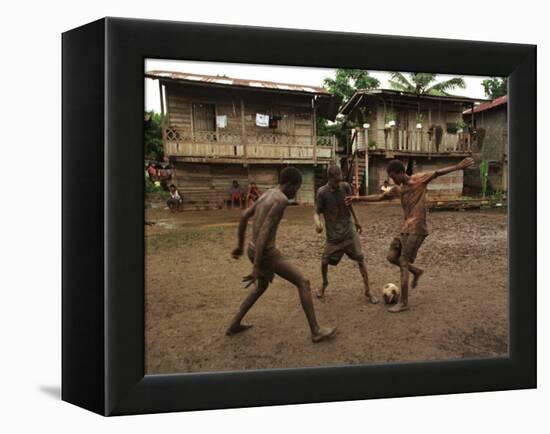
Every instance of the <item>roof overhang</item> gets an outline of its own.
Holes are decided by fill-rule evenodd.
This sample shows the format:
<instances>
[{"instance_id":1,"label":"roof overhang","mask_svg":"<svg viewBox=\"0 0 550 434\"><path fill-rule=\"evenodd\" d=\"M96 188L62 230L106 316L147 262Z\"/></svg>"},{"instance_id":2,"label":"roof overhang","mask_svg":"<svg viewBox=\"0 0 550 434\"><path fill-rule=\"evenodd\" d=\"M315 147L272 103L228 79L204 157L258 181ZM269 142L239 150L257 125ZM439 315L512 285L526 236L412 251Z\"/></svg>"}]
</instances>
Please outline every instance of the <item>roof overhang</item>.
<instances>
[{"instance_id":1,"label":"roof overhang","mask_svg":"<svg viewBox=\"0 0 550 434\"><path fill-rule=\"evenodd\" d=\"M244 79L221 76L212 76L197 74L167 71L149 71L145 73L145 77L165 81L173 81L191 85L233 88L245 88L250 90L265 91L271 91L295 93L311 95L322 95L331 96L331 94L322 87L287 83L272 82L263 80Z\"/></svg>"},{"instance_id":2,"label":"roof overhang","mask_svg":"<svg viewBox=\"0 0 550 434\"><path fill-rule=\"evenodd\" d=\"M472 105L482 100L458 96L441 96L421 94L421 95L396 90L382 89L376 89L372 90L357 90L354 94L346 103L339 112L340 114L347 115L360 105L361 101L367 98L389 98L405 100L417 102L422 101L426 102L431 101L441 101L466 105Z\"/></svg>"},{"instance_id":3,"label":"roof overhang","mask_svg":"<svg viewBox=\"0 0 550 434\"><path fill-rule=\"evenodd\" d=\"M261 80L253 80L233 78L221 76L210 76L199 74L165 71L149 71L144 74L146 78L154 79L164 82L171 82L194 86L201 86L211 88L219 88L273 93L298 95L313 99L317 114L324 118L334 121L338 112L342 99L332 94L322 87L296 84L272 82Z\"/></svg>"},{"instance_id":4,"label":"roof overhang","mask_svg":"<svg viewBox=\"0 0 550 434\"><path fill-rule=\"evenodd\" d=\"M476 113L484 111L493 109L507 104L507 95L505 95L488 102L485 102L481 104L476 107L474 107L473 112ZM472 109L468 109L463 112L463 114L468 115L472 114Z\"/></svg>"}]
</instances>

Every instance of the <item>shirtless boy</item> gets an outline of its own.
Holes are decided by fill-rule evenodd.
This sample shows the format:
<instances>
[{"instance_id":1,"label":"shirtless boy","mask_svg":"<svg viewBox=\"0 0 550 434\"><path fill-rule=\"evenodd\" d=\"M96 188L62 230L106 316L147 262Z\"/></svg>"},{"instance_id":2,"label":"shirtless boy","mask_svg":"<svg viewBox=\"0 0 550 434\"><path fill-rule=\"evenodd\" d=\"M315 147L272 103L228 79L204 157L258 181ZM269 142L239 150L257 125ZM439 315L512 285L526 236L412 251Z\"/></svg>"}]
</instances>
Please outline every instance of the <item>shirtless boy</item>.
<instances>
[{"instance_id":1,"label":"shirtless boy","mask_svg":"<svg viewBox=\"0 0 550 434\"><path fill-rule=\"evenodd\" d=\"M320 342L334 335L337 328L319 326L315 314L309 281L303 276L300 270L286 260L275 246L277 229L290 199L294 198L302 183L302 176L296 168L288 167L281 171L278 186L267 191L250 207L244 211L240 221L238 232L238 245L231 255L236 259L243 255L244 240L248 220L254 215L252 238L249 244L247 254L253 265L252 273L242 278L247 287L252 286L252 290L244 300L226 332L228 336L250 329L251 325L241 324L242 319L271 283L275 274L292 283L297 287L301 303L310 327L313 342Z\"/></svg>"},{"instance_id":2,"label":"shirtless boy","mask_svg":"<svg viewBox=\"0 0 550 434\"><path fill-rule=\"evenodd\" d=\"M410 176L406 174L405 167L401 161L393 160L388 163L387 172L396 185L389 191L384 193L362 197L350 196L346 197L346 203L350 204L355 201L374 202L399 197L404 211L404 221L399 234L391 242L387 258L389 262L400 268L401 293L398 303L387 310L393 313L409 310L408 301L409 272L413 274L412 287L416 287L423 270L413 265L419 249L428 234L426 220L426 209L425 196L428 183L438 177L455 171L462 170L474 164L474 160L468 157L456 165L434 171L419 173Z\"/></svg>"},{"instance_id":3,"label":"shirtless boy","mask_svg":"<svg viewBox=\"0 0 550 434\"><path fill-rule=\"evenodd\" d=\"M317 298L322 298L328 285L328 265L337 266L344 254L357 263L364 285L364 295L370 303L376 304L379 300L370 292L367 270L358 233L362 233L362 228L351 205L346 205L345 198L353 193L350 185L342 180L342 171L337 165L330 165L327 171L328 182L318 190L316 198L316 211L313 215L317 233L323 232L323 224L319 216L323 213L326 229L326 242L321 262L322 285L317 294Z\"/></svg>"}]
</instances>

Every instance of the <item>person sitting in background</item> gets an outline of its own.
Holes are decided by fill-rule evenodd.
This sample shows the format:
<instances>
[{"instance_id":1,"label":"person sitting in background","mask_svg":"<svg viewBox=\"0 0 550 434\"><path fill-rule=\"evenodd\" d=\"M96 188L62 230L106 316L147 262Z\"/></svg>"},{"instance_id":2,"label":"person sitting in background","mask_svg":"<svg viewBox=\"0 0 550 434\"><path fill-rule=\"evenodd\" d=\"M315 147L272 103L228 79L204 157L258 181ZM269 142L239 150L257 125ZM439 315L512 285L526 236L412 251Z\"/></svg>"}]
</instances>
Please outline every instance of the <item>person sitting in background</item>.
<instances>
[{"instance_id":1,"label":"person sitting in background","mask_svg":"<svg viewBox=\"0 0 550 434\"><path fill-rule=\"evenodd\" d=\"M385 180L383 184L380 188L381 193L386 193L390 191L392 187L389 184L388 180Z\"/></svg>"},{"instance_id":2,"label":"person sitting in background","mask_svg":"<svg viewBox=\"0 0 550 434\"><path fill-rule=\"evenodd\" d=\"M239 184L237 180L234 180L230 189L231 203L231 207L233 208L236 200L237 204L238 203L240 209L242 206L242 192Z\"/></svg>"},{"instance_id":3,"label":"person sitting in background","mask_svg":"<svg viewBox=\"0 0 550 434\"><path fill-rule=\"evenodd\" d=\"M183 202L183 199L179 193L179 192L174 184L170 184L169 188L170 196L167 200L167 205L169 209L173 212L174 212L178 211Z\"/></svg>"},{"instance_id":4,"label":"person sitting in background","mask_svg":"<svg viewBox=\"0 0 550 434\"><path fill-rule=\"evenodd\" d=\"M255 182L250 182L247 197L247 205L245 206L249 207L252 204L258 200L261 195L261 193Z\"/></svg>"},{"instance_id":5,"label":"person sitting in background","mask_svg":"<svg viewBox=\"0 0 550 434\"><path fill-rule=\"evenodd\" d=\"M148 169L149 179L152 183L153 182L155 177L156 177L156 170L153 164L154 163L150 163Z\"/></svg>"}]
</instances>

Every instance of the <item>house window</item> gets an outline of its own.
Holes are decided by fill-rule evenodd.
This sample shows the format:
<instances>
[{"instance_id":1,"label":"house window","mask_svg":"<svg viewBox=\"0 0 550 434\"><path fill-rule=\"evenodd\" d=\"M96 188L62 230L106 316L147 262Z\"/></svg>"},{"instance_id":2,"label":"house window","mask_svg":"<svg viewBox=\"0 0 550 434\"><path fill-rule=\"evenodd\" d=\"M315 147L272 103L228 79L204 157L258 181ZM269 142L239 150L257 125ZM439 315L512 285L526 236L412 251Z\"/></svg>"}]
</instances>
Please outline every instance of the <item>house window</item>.
<instances>
[{"instance_id":1,"label":"house window","mask_svg":"<svg viewBox=\"0 0 550 434\"><path fill-rule=\"evenodd\" d=\"M200 132L216 132L216 112L214 104L200 103L193 103L193 120L194 130Z\"/></svg>"}]
</instances>

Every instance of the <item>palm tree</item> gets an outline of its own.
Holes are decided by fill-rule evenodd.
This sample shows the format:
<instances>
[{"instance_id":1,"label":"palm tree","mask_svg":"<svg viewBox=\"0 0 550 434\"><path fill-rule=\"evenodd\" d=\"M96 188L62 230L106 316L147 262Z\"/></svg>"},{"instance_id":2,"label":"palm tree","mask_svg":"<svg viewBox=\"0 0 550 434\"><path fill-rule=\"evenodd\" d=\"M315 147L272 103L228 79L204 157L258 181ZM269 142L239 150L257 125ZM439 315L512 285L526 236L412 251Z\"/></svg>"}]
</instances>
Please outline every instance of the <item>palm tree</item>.
<instances>
[{"instance_id":1,"label":"palm tree","mask_svg":"<svg viewBox=\"0 0 550 434\"><path fill-rule=\"evenodd\" d=\"M437 74L429 73L409 73L410 78L408 80L403 73L397 72L393 72L389 81L390 86L394 89L417 94L418 95L423 94L428 95L445 96L449 95L448 91L457 88L465 89L466 85L463 79L459 77L453 78L430 85L430 84L436 80Z\"/></svg>"}]
</instances>

